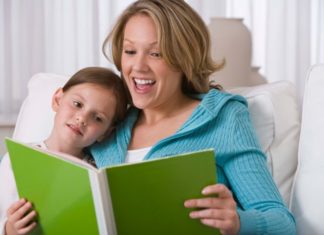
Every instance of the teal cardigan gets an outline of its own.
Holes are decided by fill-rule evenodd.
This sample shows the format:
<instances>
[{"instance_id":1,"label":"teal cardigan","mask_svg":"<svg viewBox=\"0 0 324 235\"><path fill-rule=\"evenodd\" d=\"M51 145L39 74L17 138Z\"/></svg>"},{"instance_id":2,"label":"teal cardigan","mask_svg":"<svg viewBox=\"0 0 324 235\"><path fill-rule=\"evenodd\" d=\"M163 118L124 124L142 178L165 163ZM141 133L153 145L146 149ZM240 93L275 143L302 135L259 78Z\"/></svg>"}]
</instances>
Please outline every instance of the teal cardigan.
<instances>
[{"instance_id":1,"label":"teal cardigan","mask_svg":"<svg viewBox=\"0 0 324 235\"><path fill-rule=\"evenodd\" d=\"M218 182L226 185L232 192L237 203L241 226L239 234L296 234L296 225L293 217L284 204L266 165L266 158L260 147L250 120L246 99L213 89L207 93L196 96L201 101L190 117L175 134L157 142L146 155L144 160L163 157L188 152L211 148L215 149ZM132 129L138 117L139 110L134 108L129 111L127 119L117 127L117 131L107 140L91 147L91 151L99 168L124 162L131 136Z\"/></svg>"}]
</instances>

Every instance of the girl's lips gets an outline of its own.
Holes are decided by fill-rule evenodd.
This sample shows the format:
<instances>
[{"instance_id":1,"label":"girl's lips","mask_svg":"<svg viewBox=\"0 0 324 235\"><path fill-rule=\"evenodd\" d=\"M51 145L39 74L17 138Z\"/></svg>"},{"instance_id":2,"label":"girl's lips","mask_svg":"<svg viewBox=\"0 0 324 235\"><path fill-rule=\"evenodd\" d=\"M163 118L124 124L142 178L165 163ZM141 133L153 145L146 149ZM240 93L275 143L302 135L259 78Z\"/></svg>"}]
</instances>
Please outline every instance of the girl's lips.
<instances>
[{"instance_id":1,"label":"girl's lips","mask_svg":"<svg viewBox=\"0 0 324 235\"><path fill-rule=\"evenodd\" d=\"M72 131L78 135L83 136L83 134L80 129L77 125L69 124L66 125L72 130Z\"/></svg>"}]
</instances>

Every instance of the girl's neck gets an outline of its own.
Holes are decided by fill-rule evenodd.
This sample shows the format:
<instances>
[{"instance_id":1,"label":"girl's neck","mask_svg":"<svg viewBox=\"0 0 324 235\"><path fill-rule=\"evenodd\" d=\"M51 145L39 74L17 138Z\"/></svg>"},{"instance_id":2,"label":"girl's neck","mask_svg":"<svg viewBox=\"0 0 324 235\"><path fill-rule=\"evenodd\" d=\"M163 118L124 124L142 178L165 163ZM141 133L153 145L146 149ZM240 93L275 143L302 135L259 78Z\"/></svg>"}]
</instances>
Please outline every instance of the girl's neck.
<instances>
[{"instance_id":1,"label":"girl's neck","mask_svg":"<svg viewBox=\"0 0 324 235\"><path fill-rule=\"evenodd\" d=\"M63 143L63 144L58 141L56 141L54 140L56 139L51 136L44 141L44 143L48 150L53 151L60 152L74 156L81 159L84 157L83 149L75 148L70 147L72 146L67 146L66 143Z\"/></svg>"}]
</instances>

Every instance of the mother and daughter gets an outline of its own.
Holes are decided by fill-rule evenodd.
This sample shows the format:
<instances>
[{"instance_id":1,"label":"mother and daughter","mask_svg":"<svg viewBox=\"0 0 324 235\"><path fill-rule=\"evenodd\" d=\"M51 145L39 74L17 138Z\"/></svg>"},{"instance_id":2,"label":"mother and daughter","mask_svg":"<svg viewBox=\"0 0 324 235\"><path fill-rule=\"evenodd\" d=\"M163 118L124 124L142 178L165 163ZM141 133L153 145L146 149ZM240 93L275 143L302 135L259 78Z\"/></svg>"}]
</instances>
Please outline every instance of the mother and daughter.
<instances>
[{"instance_id":1,"label":"mother and daughter","mask_svg":"<svg viewBox=\"0 0 324 235\"><path fill-rule=\"evenodd\" d=\"M68 116L62 116L61 125L65 128L67 123L70 131L78 141L59 140L65 136L56 130L54 145L48 139L44 141L49 149L59 146L61 151L74 151L74 155L87 159L92 157L98 168L120 163L141 161L210 148L217 152L217 172L218 184L206 186L202 191L202 197L185 201L184 207L195 209L187 216L201 221L205 225L219 229L224 234L296 234L294 218L285 205L267 168L265 156L260 147L250 120L246 100L240 96L231 95L209 85L209 75L221 68L223 64L216 64L211 57L209 32L200 16L183 0L138 0L130 5L121 15L103 45L105 55L111 59L121 74L121 79L113 78L119 87L101 88L101 85L93 85L96 89L88 90L82 86L89 86L90 81L65 91L60 89L53 97L55 116L70 109L63 105L65 98L71 96L71 92L83 92L88 94L82 102L71 102L74 106L80 109ZM0 201L0 217L2 221L2 230L4 234L27 234L37 225L29 222L37 215L29 202L24 199L18 199L14 182L4 184L4 175L0 176L1 196ZM9 159L1 161L0 175L5 170L12 175ZM126 113L126 101L129 92L131 99L131 104ZM90 101L99 94L106 97L100 97L101 102ZM80 108L89 101L88 110ZM89 125L94 127L84 132ZM6 185L10 190L4 189L2 185ZM79 142L88 136L87 141ZM123 83L128 88L124 90Z\"/></svg>"}]
</instances>

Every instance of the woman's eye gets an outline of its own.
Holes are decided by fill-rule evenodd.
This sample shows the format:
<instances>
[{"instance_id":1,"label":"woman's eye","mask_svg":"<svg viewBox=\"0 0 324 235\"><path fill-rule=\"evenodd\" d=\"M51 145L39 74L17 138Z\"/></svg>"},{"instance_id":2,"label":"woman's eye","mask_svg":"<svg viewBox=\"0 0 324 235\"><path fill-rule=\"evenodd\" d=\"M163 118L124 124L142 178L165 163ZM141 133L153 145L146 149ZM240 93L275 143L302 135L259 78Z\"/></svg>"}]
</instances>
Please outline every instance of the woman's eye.
<instances>
[{"instance_id":1,"label":"woman's eye","mask_svg":"<svg viewBox=\"0 0 324 235\"><path fill-rule=\"evenodd\" d=\"M78 108L82 107L82 104L81 103L77 101L73 101L73 106Z\"/></svg>"},{"instance_id":2,"label":"woman's eye","mask_svg":"<svg viewBox=\"0 0 324 235\"><path fill-rule=\"evenodd\" d=\"M124 53L127 54L132 55L136 54L136 51L134 50L124 50Z\"/></svg>"},{"instance_id":3,"label":"woman's eye","mask_svg":"<svg viewBox=\"0 0 324 235\"><path fill-rule=\"evenodd\" d=\"M152 54L151 52L151 56L159 58L161 57L161 53L157 52L153 52Z\"/></svg>"}]
</instances>

